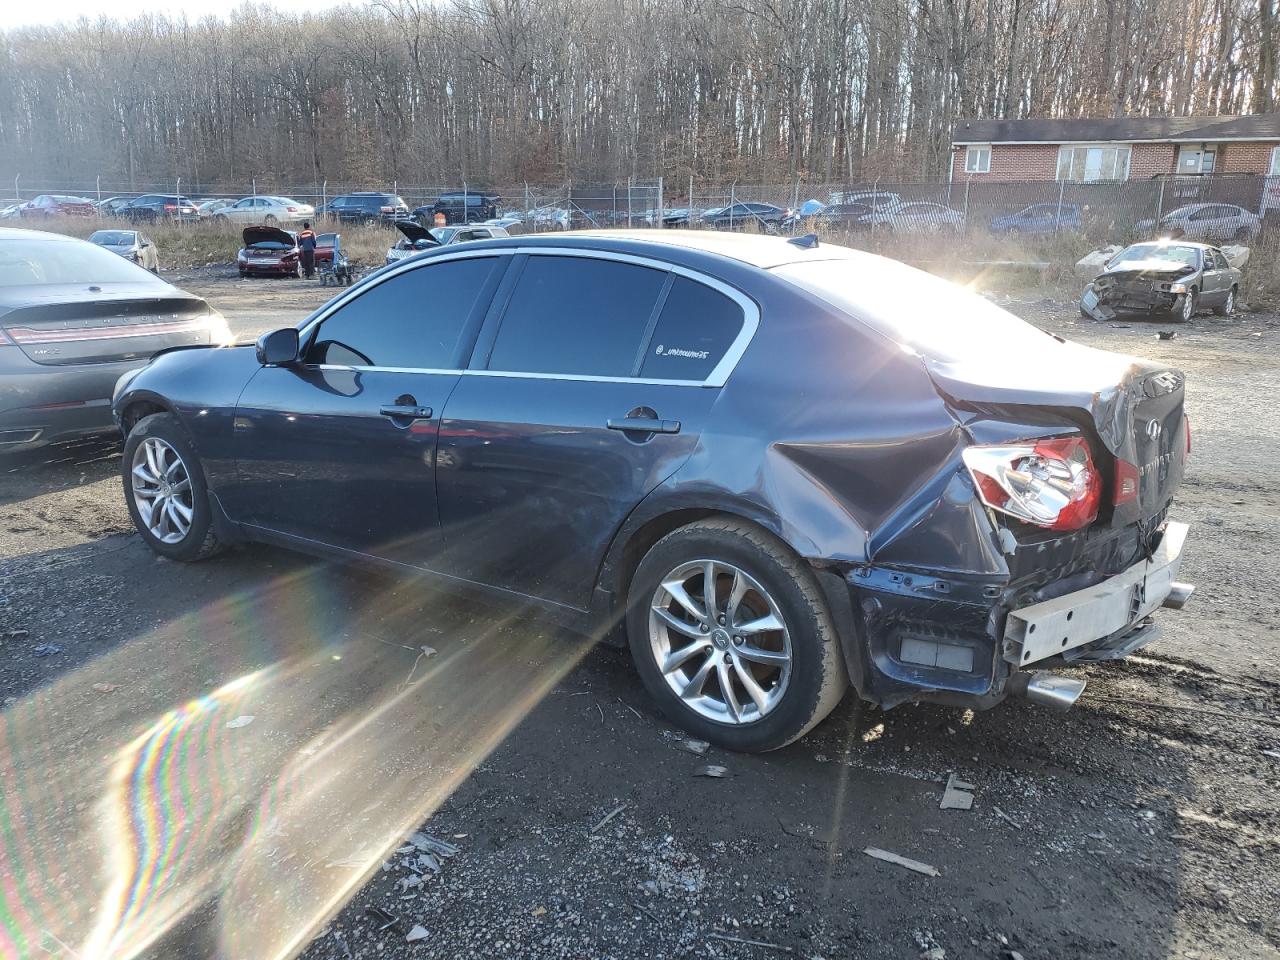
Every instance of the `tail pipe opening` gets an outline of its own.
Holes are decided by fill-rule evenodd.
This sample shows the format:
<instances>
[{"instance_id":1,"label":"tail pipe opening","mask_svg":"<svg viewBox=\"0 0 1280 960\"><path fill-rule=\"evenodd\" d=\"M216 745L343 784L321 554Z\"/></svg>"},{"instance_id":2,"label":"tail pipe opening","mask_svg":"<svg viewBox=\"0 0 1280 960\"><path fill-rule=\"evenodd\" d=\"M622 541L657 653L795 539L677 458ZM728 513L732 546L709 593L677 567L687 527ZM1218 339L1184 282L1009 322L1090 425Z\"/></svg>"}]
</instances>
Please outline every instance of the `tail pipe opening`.
<instances>
[{"instance_id":1,"label":"tail pipe opening","mask_svg":"<svg viewBox=\"0 0 1280 960\"><path fill-rule=\"evenodd\" d=\"M1085 689L1086 684L1085 680L1044 671L1024 672L1013 673L1009 680L1008 687L1010 693L1058 712L1066 712L1076 701Z\"/></svg>"}]
</instances>

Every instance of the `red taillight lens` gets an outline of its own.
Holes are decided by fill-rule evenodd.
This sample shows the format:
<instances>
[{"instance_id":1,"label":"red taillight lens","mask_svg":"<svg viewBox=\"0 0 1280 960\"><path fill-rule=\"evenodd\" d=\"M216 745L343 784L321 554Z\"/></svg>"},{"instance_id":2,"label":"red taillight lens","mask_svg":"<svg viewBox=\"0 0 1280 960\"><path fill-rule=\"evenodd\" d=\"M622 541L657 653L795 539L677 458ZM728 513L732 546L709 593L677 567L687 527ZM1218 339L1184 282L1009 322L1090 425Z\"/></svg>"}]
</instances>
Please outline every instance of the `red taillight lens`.
<instances>
[{"instance_id":1,"label":"red taillight lens","mask_svg":"<svg viewBox=\"0 0 1280 960\"><path fill-rule=\"evenodd\" d=\"M1136 500L1138 496L1140 476L1138 467L1131 463L1121 460L1116 460L1114 473L1113 504L1118 506Z\"/></svg>"},{"instance_id":2,"label":"red taillight lens","mask_svg":"<svg viewBox=\"0 0 1280 960\"><path fill-rule=\"evenodd\" d=\"M179 208L176 205L170 204L165 204L163 208L164 209L169 211L174 210Z\"/></svg>"},{"instance_id":3,"label":"red taillight lens","mask_svg":"<svg viewBox=\"0 0 1280 960\"><path fill-rule=\"evenodd\" d=\"M297 212L297 207L293 206L287 206L287 208L286 208L288 212Z\"/></svg>"},{"instance_id":4,"label":"red taillight lens","mask_svg":"<svg viewBox=\"0 0 1280 960\"><path fill-rule=\"evenodd\" d=\"M1086 527L1096 519L1100 502L1101 480L1094 466L1087 442L1079 437L1032 440L1004 445L972 446L963 450L963 459L973 478L981 499L987 506L1027 523L1053 530L1068 531Z\"/></svg>"}]
</instances>

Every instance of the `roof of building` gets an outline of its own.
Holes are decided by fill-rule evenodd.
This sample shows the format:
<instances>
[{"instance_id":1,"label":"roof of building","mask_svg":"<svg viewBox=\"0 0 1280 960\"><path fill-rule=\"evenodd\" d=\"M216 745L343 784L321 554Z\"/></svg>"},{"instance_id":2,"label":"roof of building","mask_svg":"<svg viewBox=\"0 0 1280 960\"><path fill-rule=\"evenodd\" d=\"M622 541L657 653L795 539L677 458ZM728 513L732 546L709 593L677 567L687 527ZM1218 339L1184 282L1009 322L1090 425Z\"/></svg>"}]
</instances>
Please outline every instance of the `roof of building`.
<instances>
[{"instance_id":1,"label":"roof of building","mask_svg":"<svg viewBox=\"0 0 1280 960\"><path fill-rule=\"evenodd\" d=\"M958 121L953 134L953 144L1000 142L1005 143L1045 143L1167 141L1280 140L1280 112L1242 116L1144 117L1010 120L976 119Z\"/></svg>"}]
</instances>

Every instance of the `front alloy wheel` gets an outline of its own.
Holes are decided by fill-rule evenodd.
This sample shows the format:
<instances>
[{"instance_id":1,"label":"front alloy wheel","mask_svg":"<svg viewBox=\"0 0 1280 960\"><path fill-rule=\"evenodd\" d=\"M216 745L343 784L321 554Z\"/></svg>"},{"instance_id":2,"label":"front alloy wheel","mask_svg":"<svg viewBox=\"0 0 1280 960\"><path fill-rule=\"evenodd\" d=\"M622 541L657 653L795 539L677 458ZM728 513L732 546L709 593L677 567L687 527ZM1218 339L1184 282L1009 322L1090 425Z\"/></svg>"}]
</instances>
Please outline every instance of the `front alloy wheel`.
<instances>
[{"instance_id":1,"label":"front alloy wheel","mask_svg":"<svg viewBox=\"0 0 1280 960\"><path fill-rule=\"evenodd\" d=\"M186 465L174 447L159 437L149 437L136 447L131 466L132 496L140 519L153 536L163 544L180 544L189 534L194 511L191 480Z\"/></svg>"},{"instance_id":2,"label":"front alloy wheel","mask_svg":"<svg viewBox=\"0 0 1280 960\"><path fill-rule=\"evenodd\" d=\"M1181 309L1181 319L1185 322L1190 322L1195 316L1197 295L1194 290L1189 290L1183 297Z\"/></svg>"},{"instance_id":3,"label":"front alloy wheel","mask_svg":"<svg viewBox=\"0 0 1280 960\"><path fill-rule=\"evenodd\" d=\"M699 559L682 564L666 574L653 594L649 616L649 642L656 664L669 688L700 716L723 723L741 724L754 722L769 714L785 695L791 673L792 654L790 636L777 603L760 583L738 567L722 561Z\"/></svg>"}]
</instances>

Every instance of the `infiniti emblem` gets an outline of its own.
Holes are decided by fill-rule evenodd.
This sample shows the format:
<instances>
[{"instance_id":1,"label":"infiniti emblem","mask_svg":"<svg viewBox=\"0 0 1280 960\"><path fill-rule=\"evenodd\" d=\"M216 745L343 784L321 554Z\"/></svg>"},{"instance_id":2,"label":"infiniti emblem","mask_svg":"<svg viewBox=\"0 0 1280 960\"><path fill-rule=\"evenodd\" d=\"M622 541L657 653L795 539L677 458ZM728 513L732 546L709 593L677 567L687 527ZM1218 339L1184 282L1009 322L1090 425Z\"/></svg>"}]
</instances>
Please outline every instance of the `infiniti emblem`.
<instances>
[{"instance_id":1,"label":"infiniti emblem","mask_svg":"<svg viewBox=\"0 0 1280 960\"><path fill-rule=\"evenodd\" d=\"M1146 435L1152 440L1158 439L1161 433L1161 424L1156 420L1150 420L1146 426Z\"/></svg>"}]
</instances>

